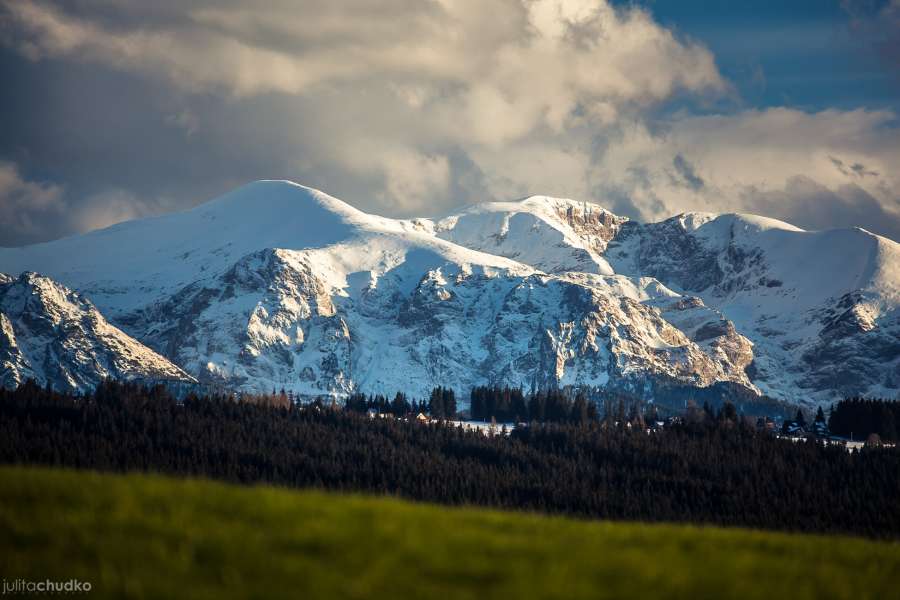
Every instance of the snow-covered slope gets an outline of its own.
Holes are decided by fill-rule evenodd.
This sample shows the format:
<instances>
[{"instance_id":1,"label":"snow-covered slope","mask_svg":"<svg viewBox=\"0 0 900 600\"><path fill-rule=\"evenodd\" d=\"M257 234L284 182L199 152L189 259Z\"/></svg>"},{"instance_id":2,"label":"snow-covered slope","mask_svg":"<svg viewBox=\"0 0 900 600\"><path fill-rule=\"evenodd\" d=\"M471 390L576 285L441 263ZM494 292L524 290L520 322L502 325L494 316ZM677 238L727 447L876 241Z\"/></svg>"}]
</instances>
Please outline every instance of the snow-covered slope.
<instances>
[{"instance_id":1,"label":"snow-covered slope","mask_svg":"<svg viewBox=\"0 0 900 600\"><path fill-rule=\"evenodd\" d=\"M3 275L0 281L0 386L13 387L32 377L42 385L50 384L56 389L79 392L94 388L104 377L123 380L139 379L143 381L189 382L193 379L166 359L109 324L91 303L76 293L45 277L26 272L16 279Z\"/></svg>"},{"instance_id":2,"label":"snow-covered slope","mask_svg":"<svg viewBox=\"0 0 900 600\"><path fill-rule=\"evenodd\" d=\"M860 230L805 232L779 221L744 215L689 214L646 226L618 217L596 205L537 196L518 202L481 204L441 220L395 220L365 214L324 193L288 182L264 181L251 184L190 211L126 223L92 233L25 248L0 250L0 271L38 270L89 296L114 324L204 382L256 391L282 387L304 395L405 391L421 398L435 385L452 385L464 398L472 385L496 383L532 387L565 385L623 389L651 399L672 386L734 385L795 402L825 402L844 394L873 394L896 398L900 381L900 254L897 244Z\"/></svg>"}]
</instances>

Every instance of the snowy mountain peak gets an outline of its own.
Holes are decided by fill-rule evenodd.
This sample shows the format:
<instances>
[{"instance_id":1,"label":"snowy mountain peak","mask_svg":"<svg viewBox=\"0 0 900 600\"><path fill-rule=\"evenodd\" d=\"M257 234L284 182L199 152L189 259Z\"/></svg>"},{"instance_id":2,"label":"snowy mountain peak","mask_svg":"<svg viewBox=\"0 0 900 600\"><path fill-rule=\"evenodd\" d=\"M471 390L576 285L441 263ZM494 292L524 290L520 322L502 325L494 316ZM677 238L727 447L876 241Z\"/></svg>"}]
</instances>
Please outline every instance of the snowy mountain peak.
<instances>
[{"instance_id":1,"label":"snowy mountain peak","mask_svg":"<svg viewBox=\"0 0 900 600\"><path fill-rule=\"evenodd\" d=\"M351 241L369 233L404 233L404 223L364 213L322 192L287 181L257 181L187 211L122 223L83 235L19 249L0 249L1 263L10 271L36 270L76 288L88 295L112 317L128 313L150 301L164 299L200 278L211 277L224 272L246 255L268 248L299 250L325 247Z\"/></svg>"},{"instance_id":2,"label":"snowy mountain peak","mask_svg":"<svg viewBox=\"0 0 900 600\"><path fill-rule=\"evenodd\" d=\"M729 213L687 212L676 215L665 221L679 224L686 231L690 232L695 231L711 223L716 223L716 227L725 230L732 229L744 229L750 231L780 230L798 232L805 231L793 225L776 219L745 213Z\"/></svg>"},{"instance_id":3,"label":"snowy mountain peak","mask_svg":"<svg viewBox=\"0 0 900 600\"><path fill-rule=\"evenodd\" d=\"M516 202L492 202L475 205L437 222L433 227L437 236L467 247L507 257L536 267L546 272L582 271L612 276L613 270L602 256L607 244L629 219L617 216L597 205L544 196L532 196Z\"/></svg>"},{"instance_id":4,"label":"snowy mountain peak","mask_svg":"<svg viewBox=\"0 0 900 600\"><path fill-rule=\"evenodd\" d=\"M321 241L305 239L304 235L321 234L339 236L344 230L341 226L377 226L380 219L367 214L338 199L319 190L286 180L260 180L247 184L195 208L199 215L208 219L218 218L233 221L239 220L258 225L274 226L277 220L286 219L290 225L301 225L296 230L297 244L323 245Z\"/></svg>"}]
</instances>

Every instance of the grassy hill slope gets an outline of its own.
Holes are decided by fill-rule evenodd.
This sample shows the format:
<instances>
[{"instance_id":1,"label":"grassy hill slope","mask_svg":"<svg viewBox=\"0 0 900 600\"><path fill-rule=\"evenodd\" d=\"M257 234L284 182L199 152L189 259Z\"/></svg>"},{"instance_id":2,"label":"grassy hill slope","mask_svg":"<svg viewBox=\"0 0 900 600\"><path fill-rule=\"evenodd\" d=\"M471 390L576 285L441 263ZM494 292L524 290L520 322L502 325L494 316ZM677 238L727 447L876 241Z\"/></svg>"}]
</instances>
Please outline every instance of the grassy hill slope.
<instances>
[{"instance_id":1,"label":"grassy hill slope","mask_svg":"<svg viewBox=\"0 0 900 600\"><path fill-rule=\"evenodd\" d=\"M77 579L93 583L92 597L174 598L279 597L306 598L593 598L722 597L863 598L890 597L896 592L900 561L900 544L849 538L796 535L705 527L596 522L482 510L447 508L387 499L257 487L247 488L200 480L13 467L1 467L0 480L0 578Z\"/></svg>"}]
</instances>

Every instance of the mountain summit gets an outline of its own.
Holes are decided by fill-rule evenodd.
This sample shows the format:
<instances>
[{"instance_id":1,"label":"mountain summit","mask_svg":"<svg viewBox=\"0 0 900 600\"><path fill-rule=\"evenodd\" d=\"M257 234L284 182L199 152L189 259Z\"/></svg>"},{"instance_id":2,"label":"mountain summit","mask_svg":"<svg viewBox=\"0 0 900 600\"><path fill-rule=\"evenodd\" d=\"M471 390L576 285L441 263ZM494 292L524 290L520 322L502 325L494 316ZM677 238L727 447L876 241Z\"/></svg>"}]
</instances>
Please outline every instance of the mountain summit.
<instances>
[{"instance_id":1,"label":"mountain summit","mask_svg":"<svg viewBox=\"0 0 900 600\"><path fill-rule=\"evenodd\" d=\"M0 271L37 271L85 295L119 328L203 383L256 391L282 387L303 395L404 391L422 398L433 386L448 385L464 393L473 385L494 384L532 388L572 386L591 392L614 390L655 400L725 387L750 397L762 393L784 400L815 405L850 393L896 397L900 386L900 251L897 244L859 229L809 233L765 217L692 213L649 225L630 221L593 204L538 196L517 202L483 203L442 219L398 220L369 215L321 192L285 181L255 182L186 212L129 222L79 236L23 248L0 250Z\"/></svg>"}]
</instances>

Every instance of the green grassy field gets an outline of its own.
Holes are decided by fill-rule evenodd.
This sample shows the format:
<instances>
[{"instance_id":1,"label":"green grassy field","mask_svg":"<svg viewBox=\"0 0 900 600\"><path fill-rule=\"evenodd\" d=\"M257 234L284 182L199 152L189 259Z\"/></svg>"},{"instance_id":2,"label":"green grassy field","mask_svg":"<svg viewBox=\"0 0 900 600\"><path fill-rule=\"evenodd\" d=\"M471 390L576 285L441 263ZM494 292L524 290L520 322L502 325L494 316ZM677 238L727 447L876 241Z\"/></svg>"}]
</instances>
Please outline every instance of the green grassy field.
<instances>
[{"instance_id":1,"label":"green grassy field","mask_svg":"<svg viewBox=\"0 0 900 600\"><path fill-rule=\"evenodd\" d=\"M175 598L279 597L304 598L662 598L894 598L900 585L900 545L849 538L795 535L686 526L593 522L473 509L456 509L377 498L255 487L240 487L200 480L184 480L142 475L105 475L88 472L0 467L0 578L90 580L94 597Z\"/></svg>"}]
</instances>

